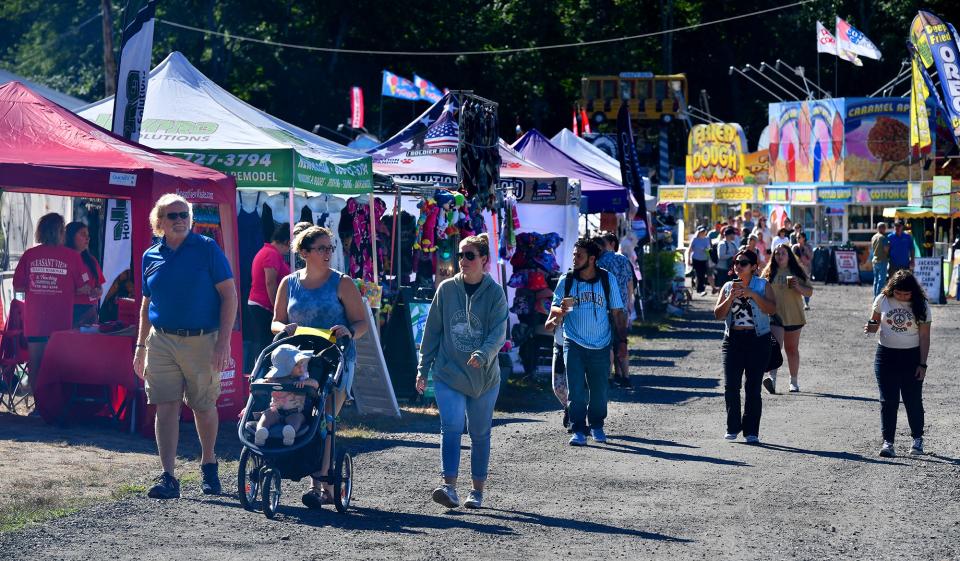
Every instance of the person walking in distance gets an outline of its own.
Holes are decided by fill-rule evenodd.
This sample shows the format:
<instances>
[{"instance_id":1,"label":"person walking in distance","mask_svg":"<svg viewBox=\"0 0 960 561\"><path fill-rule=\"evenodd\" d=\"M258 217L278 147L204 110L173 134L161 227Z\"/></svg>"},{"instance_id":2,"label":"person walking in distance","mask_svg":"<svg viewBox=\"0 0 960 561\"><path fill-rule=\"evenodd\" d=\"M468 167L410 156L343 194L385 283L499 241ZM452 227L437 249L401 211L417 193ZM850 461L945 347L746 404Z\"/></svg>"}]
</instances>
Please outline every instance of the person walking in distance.
<instances>
[{"instance_id":1,"label":"person walking in distance","mask_svg":"<svg viewBox=\"0 0 960 561\"><path fill-rule=\"evenodd\" d=\"M906 269L912 270L914 266L914 243L911 235L905 232L905 225L903 220L897 220L895 223L895 232L887 234L888 242L888 276L892 276L897 270Z\"/></svg>"},{"instance_id":2,"label":"person walking in distance","mask_svg":"<svg viewBox=\"0 0 960 561\"><path fill-rule=\"evenodd\" d=\"M706 294L705 288L707 271L708 270L710 242L707 236L706 228L700 226L690 241L687 252L687 263L693 267L696 277L696 291L701 297Z\"/></svg>"},{"instance_id":3,"label":"person walking in distance","mask_svg":"<svg viewBox=\"0 0 960 561\"><path fill-rule=\"evenodd\" d=\"M906 269L900 269L892 275L879 295L874 300L871 318L864 327L864 333L878 333L878 343L875 358L874 368L880 394L882 445L879 455L883 457L896 457L894 443L899 405L902 396L913 441L910 455L923 455L924 411L922 396L922 387L927 371L927 361L930 345L931 312L926 295L913 273Z\"/></svg>"},{"instance_id":4,"label":"person walking in distance","mask_svg":"<svg viewBox=\"0 0 960 561\"><path fill-rule=\"evenodd\" d=\"M614 381L622 387L627 388L631 386L629 375L629 360L626 347L627 343L626 336L628 332L628 319L634 298L634 285L635 274L633 266L629 259L616 251L619 246L619 241L616 235L610 232L605 232L597 241L602 250L601 256L597 261L597 266L607 271L615 277L626 312L620 319L625 323L617 328L624 334L624 339L616 343L619 347L616 347L611 351L616 354L612 358L614 365Z\"/></svg>"},{"instance_id":5,"label":"person walking in distance","mask_svg":"<svg viewBox=\"0 0 960 561\"><path fill-rule=\"evenodd\" d=\"M585 446L588 423L592 438L599 443L606 442L604 425L607 414L607 378L610 368L610 348L625 349L620 343L627 337L619 328L623 323L624 308L616 277L595 265L601 250L593 240L581 239L576 242L574 252L574 268L560 277L547 322L562 320L564 333L564 361L566 369L569 400L569 416L573 431L569 444L573 446Z\"/></svg>"},{"instance_id":6,"label":"person walking in distance","mask_svg":"<svg viewBox=\"0 0 960 561\"><path fill-rule=\"evenodd\" d=\"M738 250L738 246L735 241L736 235L736 231L733 227L727 226L723 232L723 239L717 245L716 252L718 257L715 269L716 275L715 283L717 287L721 287L730 279L731 261Z\"/></svg>"},{"instance_id":7,"label":"person walking in distance","mask_svg":"<svg viewBox=\"0 0 960 561\"><path fill-rule=\"evenodd\" d=\"M876 232L871 239L871 249L874 280L873 285L875 298L879 295L886 284L888 276L888 271L890 244L887 234L887 225L883 222L878 222L876 226Z\"/></svg>"},{"instance_id":8,"label":"person walking in distance","mask_svg":"<svg viewBox=\"0 0 960 561\"><path fill-rule=\"evenodd\" d=\"M748 444L758 444L761 413L761 381L770 356L770 315L776 312L777 304L773 291L766 280L757 276L757 255L751 251L745 249L735 256L733 262L735 278L722 287L714 311L716 319L723 320L725 324L723 341L721 346L724 375L726 414L726 440L735 440L742 430ZM745 386L745 401L741 418L740 390L745 375L746 379Z\"/></svg>"},{"instance_id":9,"label":"person walking in distance","mask_svg":"<svg viewBox=\"0 0 960 561\"><path fill-rule=\"evenodd\" d=\"M798 377L800 356L799 351L799 343L801 331L806 322L803 299L812 295L813 289L806 271L797 260L795 253L783 243L774 251L770 262L761 275L773 290L776 302L776 312L771 319L771 330L786 353L790 376L789 392L800 392ZM763 378L763 386L772 394L776 393L777 370L773 369Z\"/></svg>"}]
</instances>

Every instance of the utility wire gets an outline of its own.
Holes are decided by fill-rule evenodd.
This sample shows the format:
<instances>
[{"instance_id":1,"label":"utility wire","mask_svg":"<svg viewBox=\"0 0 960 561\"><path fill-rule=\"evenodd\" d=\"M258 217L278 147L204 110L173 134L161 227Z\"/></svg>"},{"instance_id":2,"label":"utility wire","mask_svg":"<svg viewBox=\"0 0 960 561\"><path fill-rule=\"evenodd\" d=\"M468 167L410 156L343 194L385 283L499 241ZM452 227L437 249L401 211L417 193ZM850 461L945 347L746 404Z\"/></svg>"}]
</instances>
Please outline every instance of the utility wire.
<instances>
[{"instance_id":1,"label":"utility wire","mask_svg":"<svg viewBox=\"0 0 960 561\"><path fill-rule=\"evenodd\" d=\"M493 55L581 47L629 41L696 29L783 10L810 3L816 0L800 0L789 4L706 22L665 30L629 36L573 43L517 48L509 48L480 51L456 51L452 52L432 51L391 51L330 48L271 41L200 28L158 18L157 22L173 27L222 37L228 40L246 41L270 46L311 51L344 54L413 56L448 56Z\"/></svg>"}]
</instances>

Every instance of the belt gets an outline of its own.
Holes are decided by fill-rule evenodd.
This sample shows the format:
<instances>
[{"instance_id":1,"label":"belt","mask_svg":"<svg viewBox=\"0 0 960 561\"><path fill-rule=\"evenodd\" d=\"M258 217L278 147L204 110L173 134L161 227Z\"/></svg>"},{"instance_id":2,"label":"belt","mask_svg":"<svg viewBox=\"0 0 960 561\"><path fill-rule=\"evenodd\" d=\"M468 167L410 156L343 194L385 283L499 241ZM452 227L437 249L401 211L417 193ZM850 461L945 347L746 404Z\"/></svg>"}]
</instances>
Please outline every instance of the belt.
<instances>
[{"instance_id":1,"label":"belt","mask_svg":"<svg viewBox=\"0 0 960 561\"><path fill-rule=\"evenodd\" d=\"M219 329L166 329L154 326L155 330L166 335L173 335L183 337L193 337L217 332Z\"/></svg>"}]
</instances>

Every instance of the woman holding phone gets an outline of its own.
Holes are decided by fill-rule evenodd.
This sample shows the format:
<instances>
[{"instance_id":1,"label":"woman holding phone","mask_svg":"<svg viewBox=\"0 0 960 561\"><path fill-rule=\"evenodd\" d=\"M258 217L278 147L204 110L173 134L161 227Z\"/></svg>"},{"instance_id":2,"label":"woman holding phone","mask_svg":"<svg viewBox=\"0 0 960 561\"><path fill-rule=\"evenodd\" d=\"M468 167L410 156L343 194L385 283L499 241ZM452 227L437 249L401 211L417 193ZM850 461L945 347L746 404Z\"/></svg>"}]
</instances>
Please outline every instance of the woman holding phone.
<instances>
[{"instance_id":1,"label":"woman holding phone","mask_svg":"<svg viewBox=\"0 0 960 561\"><path fill-rule=\"evenodd\" d=\"M896 457L894 442L899 405L902 397L913 439L910 455L923 455L924 409L922 399L922 387L927 371L927 360L930 344L931 311L925 294L916 278L909 269L901 269L892 275L884 288L874 301L871 318L864 327L864 333L878 333L878 344L875 356L875 374L880 391L881 413L881 426L883 442L879 455L883 457Z\"/></svg>"},{"instance_id":2,"label":"woman holding phone","mask_svg":"<svg viewBox=\"0 0 960 561\"><path fill-rule=\"evenodd\" d=\"M776 312L777 304L774 292L766 280L757 276L757 254L748 250L740 250L733 259L734 279L722 287L715 308L715 317L725 322L724 336L721 348L724 373L726 412L726 440L735 440L741 430L748 444L759 444L759 432L761 413L761 382L770 354L770 315ZM741 418L740 389L746 374L745 393L745 402Z\"/></svg>"}]
</instances>

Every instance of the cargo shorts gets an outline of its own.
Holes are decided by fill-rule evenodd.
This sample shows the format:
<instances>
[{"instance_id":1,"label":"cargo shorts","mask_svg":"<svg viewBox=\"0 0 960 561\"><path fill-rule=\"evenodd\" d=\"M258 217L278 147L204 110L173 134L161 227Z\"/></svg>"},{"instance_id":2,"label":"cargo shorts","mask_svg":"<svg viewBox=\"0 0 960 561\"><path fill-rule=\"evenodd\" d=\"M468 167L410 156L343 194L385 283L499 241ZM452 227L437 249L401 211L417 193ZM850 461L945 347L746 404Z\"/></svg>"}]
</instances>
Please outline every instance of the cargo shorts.
<instances>
[{"instance_id":1,"label":"cargo shorts","mask_svg":"<svg viewBox=\"0 0 960 561\"><path fill-rule=\"evenodd\" d=\"M213 409L220 394L220 373L211 364L218 333L214 332L190 337L173 335L159 332L152 327L146 340L145 381L145 388L148 404L154 404L183 401L193 410L201 412Z\"/></svg>"}]
</instances>

